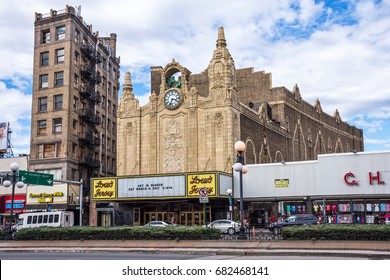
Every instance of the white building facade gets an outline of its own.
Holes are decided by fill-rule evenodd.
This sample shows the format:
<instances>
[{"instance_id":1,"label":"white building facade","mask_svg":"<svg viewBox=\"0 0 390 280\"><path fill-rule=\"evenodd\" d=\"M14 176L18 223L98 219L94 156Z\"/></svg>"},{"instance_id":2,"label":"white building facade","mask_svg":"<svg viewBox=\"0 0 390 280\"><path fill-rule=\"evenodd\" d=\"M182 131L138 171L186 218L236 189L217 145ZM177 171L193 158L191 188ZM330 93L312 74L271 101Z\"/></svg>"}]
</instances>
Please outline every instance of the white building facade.
<instances>
[{"instance_id":1,"label":"white building facade","mask_svg":"<svg viewBox=\"0 0 390 280\"><path fill-rule=\"evenodd\" d=\"M388 224L390 220L390 151L385 152L375 152L353 153L319 155L316 161L287 162L268 164L260 164L248 165L248 172L243 175L243 192L245 216L251 224L265 225L272 221L294 214L303 213L312 213L317 214L320 220L329 223L379 223ZM234 197L239 200L239 178L238 173L234 171Z\"/></svg>"}]
</instances>

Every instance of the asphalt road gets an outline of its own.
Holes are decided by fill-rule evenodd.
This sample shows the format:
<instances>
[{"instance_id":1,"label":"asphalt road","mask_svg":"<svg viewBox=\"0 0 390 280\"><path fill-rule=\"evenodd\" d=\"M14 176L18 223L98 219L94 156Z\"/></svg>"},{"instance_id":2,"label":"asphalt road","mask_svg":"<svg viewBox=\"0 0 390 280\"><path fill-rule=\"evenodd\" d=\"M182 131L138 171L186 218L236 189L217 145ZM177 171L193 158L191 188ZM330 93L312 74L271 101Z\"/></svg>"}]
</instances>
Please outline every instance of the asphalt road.
<instances>
[{"instance_id":1,"label":"asphalt road","mask_svg":"<svg viewBox=\"0 0 390 280\"><path fill-rule=\"evenodd\" d=\"M132 253L120 252L2 252L0 255L0 260L367 260L370 258L364 257L351 257L329 256L303 256L287 254L285 255L256 255L252 256L244 255L226 255L204 254L172 254L138 253L130 252Z\"/></svg>"}]
</instances>

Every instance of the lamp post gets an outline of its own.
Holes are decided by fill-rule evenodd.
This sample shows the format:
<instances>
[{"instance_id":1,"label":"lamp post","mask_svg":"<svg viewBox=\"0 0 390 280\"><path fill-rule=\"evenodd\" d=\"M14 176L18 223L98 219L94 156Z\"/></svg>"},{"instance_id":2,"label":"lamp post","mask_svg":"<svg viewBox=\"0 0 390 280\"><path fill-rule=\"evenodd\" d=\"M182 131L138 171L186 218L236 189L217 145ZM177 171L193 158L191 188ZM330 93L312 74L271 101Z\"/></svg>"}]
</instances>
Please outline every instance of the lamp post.
<instances>
[{"instance_id":1,"label":"lamp post","mask_svg":"<svg viewBox=\"0 0 390 280\"><path fill-rule=\"evenodd\" d=\"M10 166L11 171L13 172L12 177L12 182L9 180L8 179L3 182L3 186L8 188L9 187L12 185L11 203L10 208L10 215L9 228L9 232L8 230L9 237L12 237L12 233L13 213L14 202L15 190L15 186L19 187L17 188L22 188L24 185L24 183L20 181L16 182L17 177L17 173L19 169L19 167L18 163L12 163Z\"/></svg>"},{"instance_id":2,"label":"lamp post","mask_svg":"<svg viewBox=\"0 0 390 280\"><path fill-rule=\"evenodd\" d=\"M227 189L227 193L229 197L229 219L233 220L232 209L233 211L232 202L232 193L233 193L232 189L228 188L230 189Z\"/></svg>"},{"instance_id":3,"label":"lamp post","mask_svg":"<svg viewBox=\"0 0 390 280\"><path fill-rule=\"evenodd\" d=\"M45 198L46 206L46 210L47 212L51 212L51 207L50 203L52 202L52 198L47 197Z\"/></svg>"},{"instance_id":4,"label":"lamp post","mask_svg":"<svg viewBox=\"0 0 390 280\"><path fill-rule=\"evenodd\" d=\"M239 235L240 239L245 239L244 217L244 213L243 194L243 185L242 174L243 174L247 173L248 169L244 164L244 159L243 152L245 151L246 147L245 143L242 141L237 141L234 146L235 149L237 153L237 160L235 164L233 165L233 169L237 172L239 172L240 186L240 231Z\"/></svg>"}]
</instances>

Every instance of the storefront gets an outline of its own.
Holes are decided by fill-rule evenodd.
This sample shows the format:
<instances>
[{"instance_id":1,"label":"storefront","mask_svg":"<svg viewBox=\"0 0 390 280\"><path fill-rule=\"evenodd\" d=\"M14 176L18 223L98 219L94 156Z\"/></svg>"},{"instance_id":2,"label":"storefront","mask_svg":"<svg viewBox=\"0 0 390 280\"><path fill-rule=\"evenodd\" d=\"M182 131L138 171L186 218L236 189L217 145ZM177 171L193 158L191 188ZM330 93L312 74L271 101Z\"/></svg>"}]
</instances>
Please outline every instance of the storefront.
<instances>
[{"instance_id":1,"label":"storefront","mask_svg":"<svg viewBox=\"0 0 390 280\"><path fill-rule=\"evenodd\" d=\"M201 172L197 173L162 174L158 175L103 178L93 178L91 183L92 189L92 199L95 205L90 211L96 213L96 226L105 225L143 225L150 221L164 221L184 225L200 225L218 218L226 217L228 201L227 189L232 189L232 179L230 174L219 172Z\"/></svg>"},{"instance_id":2,"label":"storefront","mask_svg":"<svg viewBox=\"0 0 390 280\"><path fill-rule=\"evenodd\" d=\"M7 195L0 197L0 224L3 225L8 225L10 220L9 218L11 210L12 200L12 195ZM13 223L15 223L19 214L25 212L26 196L25 194L16 194L14 195L13 206Z\"/></svg>"},{"instance_id":3,"label":"storefront","mask_svg":"<svg viewBox=\"0 0 390 280\"><path fill-rule=\"evenodd\" d=\"M368 223L390 224L390 152L368 152L364 153L351 153L324 155L319 155L317 161L293 162L266 164L248 165L248 172L243 177L243 190L245 217L252 225L266 226L269 222L287 217L294 214L312 213L317 214L321 222L332 223L355 223L359 224ZM237 199L239 195L239 182L238 177L235 173L234 180L235 191L233 196Z\"/></svg>"}]
</instances>

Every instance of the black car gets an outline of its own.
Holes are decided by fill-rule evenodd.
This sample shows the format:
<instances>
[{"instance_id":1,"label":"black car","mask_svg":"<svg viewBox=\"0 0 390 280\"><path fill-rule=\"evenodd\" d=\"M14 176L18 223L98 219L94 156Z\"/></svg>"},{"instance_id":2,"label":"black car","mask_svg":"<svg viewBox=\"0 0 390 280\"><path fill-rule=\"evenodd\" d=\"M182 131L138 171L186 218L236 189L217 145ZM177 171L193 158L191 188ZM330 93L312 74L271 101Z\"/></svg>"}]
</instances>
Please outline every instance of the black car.
<instances>
[{"instance_id":1,"label":"black car","mask_svg":"<svg viewBox=\"0 0 390 280\"><path fill-rule=\"evenodd\" d=\"M279 233L282 228L289 226L313 225L320 223L319 222L317 216L313 214L295 214L297 215L292 215L288 217L285 221L272 223L269 226L269 230L274 232L275 233Z\"/></svg>"}]
</instances>

